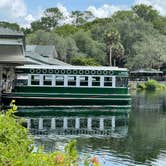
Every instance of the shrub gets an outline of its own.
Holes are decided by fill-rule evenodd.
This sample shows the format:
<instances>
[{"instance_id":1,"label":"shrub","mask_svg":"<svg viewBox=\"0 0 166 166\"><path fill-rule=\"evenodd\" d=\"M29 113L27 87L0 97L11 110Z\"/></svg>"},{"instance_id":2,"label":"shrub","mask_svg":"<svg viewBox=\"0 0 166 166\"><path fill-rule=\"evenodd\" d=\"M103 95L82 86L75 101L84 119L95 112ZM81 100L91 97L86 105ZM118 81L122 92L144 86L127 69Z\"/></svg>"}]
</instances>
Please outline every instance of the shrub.
<instances>
[{"instance_id":1,"label":"shrub","mask_svg":"<svg viewBox=\"0 0 166 166\"><path fill-rule=\"evenodd\" d=\"M149 90L155 90L159 87L159 83L155 80L147 80L149 81L145 82L146 89Z\"/></svg>"},{"instance_id":2,"label":"shrub","mask_svg":"<svg viewBox=\"0 0 166 166\"><path fill-rule=\"evenodd\" d=\"M137 88L142 90L146 89L146 87L145 83L141 83L137 85Z\"/></svg>"},{"instance_id":3,"label":"shrub","mask_svg":"<svg viewBox=\"0 0 166 166\"><path fill-rule=\"evenodd\" d=\"M166 89L166 85L164 84L159 84L159 87L158 88L162 90L165 90Z\"/></svg>"},{"instance_id":4,"label":"shrub","mask_svg":"<svg viewBox=\"0 0 166 166\"><path fill-rule=\"evenodd\" d=\"M72 65L76 65L91 66L99 66L99 64L94 58L81 56L77 57L79 56L74 56L76 57L73 57L71 61L72 63Z\"/></svg>"},{"instance_id":5,"label":"shrub","mask_svg":"<svg viewBox=\"0 0 166 166\"><path fill-rule=\"evenodd\" d=\"M155 80L148 80L147 82L138 84L137 87L138 89L145 90L153 90L151 91L156 90L165 90L166 89L166 85L165 84L161 84L159 83Z\"/></svg>"}]
</instances>

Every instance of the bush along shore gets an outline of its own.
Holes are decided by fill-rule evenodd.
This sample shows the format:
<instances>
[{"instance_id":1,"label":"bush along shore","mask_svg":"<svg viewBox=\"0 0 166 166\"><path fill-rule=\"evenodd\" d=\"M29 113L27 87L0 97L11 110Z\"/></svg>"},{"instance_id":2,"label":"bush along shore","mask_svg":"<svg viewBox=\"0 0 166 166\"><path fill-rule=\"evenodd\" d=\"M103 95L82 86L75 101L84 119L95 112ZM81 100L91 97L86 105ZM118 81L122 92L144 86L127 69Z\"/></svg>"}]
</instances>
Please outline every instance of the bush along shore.
<instances>
[{"instance_id":1,"label":"bush along shore","mask_svg":"<svg viewBox=\"0 0 166 166\"><path fill-rule=\"evenodd\" d=\"M13 109L10 109L6 112L1 112L0 115L0 166L76 166L82 164L80 165L90 166L88 165L95 166L100 166L99 162L97 157L82 157L80 158L77 152L76 147L76 141L74 140L67 144L64 150L64 152L58 151L51 153L44 153L43 149L38 148L40 149L36 152L33 152L34 149L33 144L34 146L34 141L33 137L29 134L27 129L21 125L24 121L24 120L18 117L14 116Z\"/></svg>"},{"instance_id":2,"label":"bush along shore","mask_svg":"<svg viewBox=\"0 0 166 166\"><path fill-rule=\"evenodd\" d=\"M151 80L153 79L149 80L143 83L139 83L137 86L137 89L140 90L148 90L152 91L157 90L166 90L166 84L160 83L155 80Z\"/></svg>"}]
</instances>

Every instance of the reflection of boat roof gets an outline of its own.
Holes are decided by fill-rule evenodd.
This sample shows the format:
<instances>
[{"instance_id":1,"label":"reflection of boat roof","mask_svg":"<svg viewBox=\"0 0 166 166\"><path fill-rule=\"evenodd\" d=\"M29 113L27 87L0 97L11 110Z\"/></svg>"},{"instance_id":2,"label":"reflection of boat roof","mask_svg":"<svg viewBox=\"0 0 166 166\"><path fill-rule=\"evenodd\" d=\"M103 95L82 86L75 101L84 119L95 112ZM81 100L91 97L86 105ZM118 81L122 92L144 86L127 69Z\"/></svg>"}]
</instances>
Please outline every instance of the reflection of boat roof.
<instances>
[{"instance_id":1,"label":"reflection of boat roof","mask_svg":"<svg viewBox=\"0 0 166 166\"><path fill-rule=\"evenodd\" d=\"M28 69L26 68L31 69L75 69L80 70L78 69L82 70L84 69L85 70L109 70L124 71L129 71L125 68L112 67L106 66L59 66L43 65L27 65L23 66L20 66L15 68L22 69Z\"/></svg>"}]
</instances>

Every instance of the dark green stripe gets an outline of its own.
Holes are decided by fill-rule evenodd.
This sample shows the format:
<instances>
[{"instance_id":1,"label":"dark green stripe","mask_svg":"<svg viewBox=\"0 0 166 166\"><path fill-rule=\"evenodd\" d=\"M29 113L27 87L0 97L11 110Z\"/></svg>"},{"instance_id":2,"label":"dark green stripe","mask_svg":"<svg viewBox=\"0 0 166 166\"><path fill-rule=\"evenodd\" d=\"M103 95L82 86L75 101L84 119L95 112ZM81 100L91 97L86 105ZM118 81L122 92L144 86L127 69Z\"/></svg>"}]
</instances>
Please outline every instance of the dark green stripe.
<instances>
[{"instance_id":1,"label":"dark green stripe","mask_svg":"<svg viewBox=\"0 0 166 166\"><path fill-rule=\"evenodd\" d=\"M76 93L99 94L128 94L128 88L103 88L97 87L98 88L89 87L91 88L85 87L41 87L37 86L39 87L31 86L27 86L25 87L15 87L15 92L24 92L41 93Z\"/></svg>"}]
</instances>

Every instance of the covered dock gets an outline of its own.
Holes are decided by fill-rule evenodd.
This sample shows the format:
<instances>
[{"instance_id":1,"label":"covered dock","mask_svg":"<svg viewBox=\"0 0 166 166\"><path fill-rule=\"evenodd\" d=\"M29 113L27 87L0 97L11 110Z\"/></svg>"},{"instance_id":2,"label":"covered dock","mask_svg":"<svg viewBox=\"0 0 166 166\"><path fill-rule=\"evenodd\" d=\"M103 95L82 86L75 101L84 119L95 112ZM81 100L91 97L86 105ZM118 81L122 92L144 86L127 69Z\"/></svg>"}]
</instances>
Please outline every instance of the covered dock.
<instances>
[{"instance_id":1,"label":"covered dock","mask_svg":"<svg viewBox=\"0 0 166 166\"><path fill-rule=\"evenodd\" d=\"M130 74L130 81L146 81L150 79L154 79L154 80L163 82L166 81L166 74L164 74L164 72L159 70L151 69L139 69L141 70L131 71Z\"/></svg>"}]
</instances>

